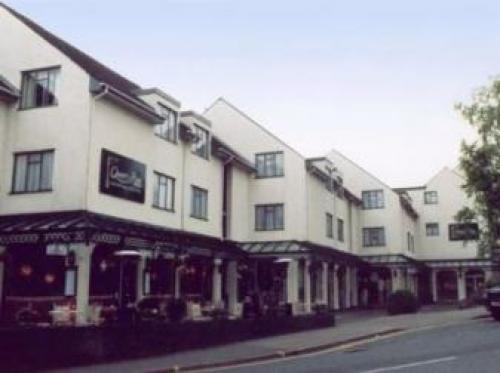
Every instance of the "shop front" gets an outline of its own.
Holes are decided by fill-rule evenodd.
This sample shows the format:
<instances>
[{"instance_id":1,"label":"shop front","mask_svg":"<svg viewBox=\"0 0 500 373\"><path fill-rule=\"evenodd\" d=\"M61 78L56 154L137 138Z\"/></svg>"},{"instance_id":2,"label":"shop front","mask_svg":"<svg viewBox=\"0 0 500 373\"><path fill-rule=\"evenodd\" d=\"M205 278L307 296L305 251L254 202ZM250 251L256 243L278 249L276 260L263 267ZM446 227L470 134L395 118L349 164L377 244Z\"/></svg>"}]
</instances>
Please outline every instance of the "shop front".
<instances>
[{"instance_id":1,"label":"shop front","mask_svg":"<svg viewBox=\"0 0 500 373\"><path fill-rule=\"evenodd\" d=\"M194 319L209 316L215 309L236 312L238 291L238 262L244 258L243 252L233 244L215 238L175 231L85 211L71 211L49 214L29 214L5 216L0 217L0 236L2 280L1 318L4 324L25 324L52 325L99 324L119 319L123 310L133 309L168 319L168 311L174 300L184 305L186 316Z\"/></svg>"},{"instance_id":2,"label":"shop front","mask_svg":"<svg viewBox=\"0 0 500 373\"><path fill-rule=\"evenodd\" d=\"M426 270L426 266L422 263L418 261L401 254L388 254L384 255L379 255L363 256L363 259L370 264L370 267L365 267L360 277L361 285L361 304L365 307L385 307L389 296L392 292L400 290L407 290L414 294L417 298L421 300L423 291L419 285L421 276Z\"/></svg>"},{"instance_id":3,"label":"shop front","mask_svg":"<svg viewBox=\"0 0 500 373\"><path fill-rule=\"evenodd\" d=\"M492 269L493 265L491 260L479 258L472 258L472 259L438 260L428 261L427 264L430 268L430 286L433 303L454 303L465 304L482 303L485 297L486 284L492 273Z\"/></svg>"},{"instance_id":4,"label":"shop front","mask_svg":"<svg viewBox=\"0 0 500 373\"><path fill-rule=\"evenodd\" d=\"M365 265L362 261L353 255L332 248L319 245L310 242L294 241L265 241L261 242L250 242L238 244L248 254L253 267L253 287L247 288L245 304L257 298L258 307L266 312L296 315L322 312L357 307L358 303L358 290L357 271Z\"/></svg>"}]
</instances>

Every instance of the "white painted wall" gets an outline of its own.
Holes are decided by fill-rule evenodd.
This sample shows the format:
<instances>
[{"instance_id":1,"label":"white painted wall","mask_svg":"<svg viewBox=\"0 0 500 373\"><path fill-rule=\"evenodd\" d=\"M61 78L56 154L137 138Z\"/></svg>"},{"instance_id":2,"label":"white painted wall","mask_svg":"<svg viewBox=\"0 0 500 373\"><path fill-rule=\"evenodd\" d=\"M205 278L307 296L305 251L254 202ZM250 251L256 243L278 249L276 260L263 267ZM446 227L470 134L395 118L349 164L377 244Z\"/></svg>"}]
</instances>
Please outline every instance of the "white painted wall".
<instances>
[{"instance_id":1,"label":"white painted wall","mask_svg":"<svg viewBox=\"0 0 500 373\"><path fill-rule=\"evenodd\" d=\"M254 222L251 220L253 216L251 212L249 196L249 187L251 176L249 173L233 166L230 181L230 199L229 222L230 220L229 236L232 240L241 241L249 241L254 226Z\"/></svg>"},{"instance_id":2,"label":"white painted wall","mask_svg":"<svg viewBox=\"0 0 500 373\"><path fill-rule=\"evenodd\" d=\"M252 241L303 240L307 238L307 214L305 170L305 159L298 153L223 99L218 99L204 114L212 123L213 132L229 145L235 149L249 160L254 161L256 153L274 151L284 151L284 177L270 178L252 178L249 183L248 190L248 212L250 229L248 239ZM276 231L255 231L255 204L284 203L284 230Z\"/></svg>"},{"instance_id":3,"label":"white painted wall","mask_svg":"<svg viewBox=\"0 0 500 373\"><path fill-rule=\"evenodd\" d=\"M223 194L223 165L220 160L212 156L210 151L208 160L194 154L189 146L185 151L185 170L184 201L185 205L184 224L184 229L195 232L220 237L222 234L222 216ZM190 215L191 209L191 192L192 186L196 186L208 190L208 220L201 220ZM182 120L191 127L196 125L205 129L211 134L212 129L192 116L182 118Z\"/></svg>"},{"instance_id":4,"label":"white painted wall","mask_svg":"<svg viewBox=\"0 0 500 373\"><path fill-rule=\"evenodd\" d=\"M335 165L342 173L345 186L361 199L362 191L375 190L383 190L385 206L383 209L379 209L361 210L359 218L359 228L357 228L357 236L360 244L359 255L366 255L389 254L408 254L406 247L406 243L403 245L402 237L404 230L402 219L404 212L401 207L398 194L393 191L390 187L333 149L328 155ZM386 245L379 247L362 247L362 227L385 227Z\"/></svg>"},{"instance_id":5,"label":"white painted wall","mask_svg":"<svg viewBox=\"0 0 500 373\"><path fill-rule=\"evenodd\" d=\"M476 242L469 241L466 245L461 241L449 241L448 225L454 222L454 215L464 206L470 206L471 202L460 187L463 181L459 174L449 168L445 167L428 182L423 189L409 191L415 206L420 215L419 224L419 248L417 252L419 259L458 259L473 258L477 256L477 246ZM439 222L439 236L435 237L426 237L425 223ZM424 191L438 191L438 204L432 205L424 204Z\"/></svg>"},{"instance_id":6,"label":"white painted wall","mask_svg":"<svg viewBox=\"0 0 500 373\"><path fill-rule=\"evenodd\" d=\"M89 108L89 76L65 56L42 39L0 6L0 73L18 88L21 83L21 71L54 66L60 66L60 74L56 89L58 105L51 107L17 111L17 104L10 108L7 122L3 133L4 153L2 173L9 176L0 180L0 204L2 214L43 211L51 211L84 208L84 187L86 176L86 151L88 140ZM11 196L11 177L13 170L13 152L47 149L55 148L55 170L53 184L54 191L50 193L28 194ZM70 141L78 138L81 141Z\"/></svg>"},{"instance_id":7,"label":"white painted wall","mask_svg":"<svg viewBox=\"0 0 500 373\"><path fill-rule=\"evenodd\" d=\"M89 210L120 217L177 229L184 229L190 231L219 237L221 233L222 191L222 164L218 159L211 157L207 160L192 153L190 146L180 141L175 144L154 135L154 126L104 99L95 102L92 118L92 133L88 193L88 206ZM101 153L102 148L110 150L145 164L147 172L145 204L138 203L100 193L99 188L99 180ZM175 181L174 212L153 208L154 171L173 177ZM208 190L208 220L202 220L191 217L191 184Z\"/></svg>"},{"instance_id":8,"label":"white painted wall","mask_svg":"<svg viewBox=\"0 0 500 373\"><path fill-rule=\"evenodd\" d=\"M141 119L104 99L94 101L91 126L92 139L90 147L90 162L87 192L88 201L87 205L89 210L129 219L143 221L159 225L164 225L179 229L181 225L180 223L182 176L182 144L174 144L154 135L154 127ZM147 172L145 204L138 203L100 193L99 188L101 153L102 148L107 149L145 164ZM156 171L175 178L174 213L153 208L153 172Z\"/></svg>"}]
</instances>

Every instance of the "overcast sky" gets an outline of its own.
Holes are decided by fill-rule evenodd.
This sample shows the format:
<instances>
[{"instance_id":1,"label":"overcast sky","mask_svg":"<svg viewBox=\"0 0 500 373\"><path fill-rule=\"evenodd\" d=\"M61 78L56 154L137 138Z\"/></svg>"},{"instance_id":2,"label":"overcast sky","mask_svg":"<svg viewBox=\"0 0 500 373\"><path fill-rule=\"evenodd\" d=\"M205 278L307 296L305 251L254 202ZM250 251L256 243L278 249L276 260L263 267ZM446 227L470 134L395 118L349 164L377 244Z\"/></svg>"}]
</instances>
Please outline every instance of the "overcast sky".
<instances>
[{"instance_id":1,"label":"overcast sky","mask_svg":"<svg viewBox=\"0 0 500 373\"><path fill-rule=\"evenodd\" d=\"M443 166L456 166L460 141L464 137L471 138L472 132L453 109L455 102L469 99L473 90L498 73L500 65L500 1L425 0L413 1L325 1L151 0L134 1L100 0L6 0L7 3L142 86L157 86L182 101L184 109L203 110L219 96L223 96L308 157L322 155L335 148L392 186L422 185Z\"/></svg>"}]
</instances>

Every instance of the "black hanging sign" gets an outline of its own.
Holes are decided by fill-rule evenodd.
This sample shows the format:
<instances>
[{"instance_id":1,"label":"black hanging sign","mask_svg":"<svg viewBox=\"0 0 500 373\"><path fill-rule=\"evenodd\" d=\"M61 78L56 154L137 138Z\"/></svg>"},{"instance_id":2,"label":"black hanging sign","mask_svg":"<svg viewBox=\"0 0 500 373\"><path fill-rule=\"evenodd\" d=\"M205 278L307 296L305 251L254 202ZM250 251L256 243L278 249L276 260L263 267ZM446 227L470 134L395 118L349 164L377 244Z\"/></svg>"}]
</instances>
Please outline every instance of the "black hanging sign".
<instances>
[{"instance_id":1,"label":"black hanging sign","mask_svg":"<svg viewBox=\"0 0 500 373\"><path fill-rule=\"evenodd\" d=\"M106 194L140 203L144 203L145 197L145 188L146 166L142 163L136 161L127 157L120 155L102 148L101 159L100 182L100 192Z\"/></svg>"}]
</instances>

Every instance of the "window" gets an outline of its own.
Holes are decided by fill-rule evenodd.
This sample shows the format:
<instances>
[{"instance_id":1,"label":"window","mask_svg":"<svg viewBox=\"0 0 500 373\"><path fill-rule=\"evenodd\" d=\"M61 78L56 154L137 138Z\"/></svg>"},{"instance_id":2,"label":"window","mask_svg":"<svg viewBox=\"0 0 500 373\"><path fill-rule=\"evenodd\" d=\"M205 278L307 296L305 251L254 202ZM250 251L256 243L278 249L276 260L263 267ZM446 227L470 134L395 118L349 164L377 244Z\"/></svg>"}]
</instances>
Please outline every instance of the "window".
<instances>
[{"instance_id":1,"label":"window","mask_svg":"<svg viewBox=\"0 0 500 373\"><path fill-rule=\"evenodd\" d=\"M276 230L280 230L284 229L284 208L283 204L275 204L271 205L257 205L255 212L255 229L259 231Z\"/></svg>"},{"instance_id":2,"label":"window","mask_svg":"<svg viewBox=\"0 0 500 373\"><path fill-rule=\"evenodd\" d=\"M207 130L195 125L194 130L195 140L192 145L192 151L199 156L203 158L208 159L209 153L209 146L208 142L209 138L209 134Z\"/></svg>"},{"instance_id":3,"label":"window","mask_svg":"<svg viewBox=\"0 0 500 373\"><path fill-rule=\"evenodd\" d=\"M414 252L414 236L409 232L407 232L407 248L409 252Z\"/></svg>"},{"instance_id":4,"label":"window","mask_svg":"<svg viewBox=\"0 0 500 373\"><path fill-rule=\"evenodd\" d=\"M437 204L438 202L438 195L437 191L425 191L424 194L424 203L427 204Z\"/></svg>"},{"instance_id":5,"label":"window","mask_svg":"<svg viewBox=\"0 0 500 373\"><path fill-rule=\"evenodd\" d=\"M153 202L153 206L162 209L172 211L174 210L175 180L171 177L155 172L154 175L154 187Z\"/></svg>"},{"instance_id":6,"label":"window","mask_svg":"<svg viewBox=\"0 0 500 373\"><path fill-rule=\"evenodd\" d=\"M339 219L341 218L337 219L337 233L338 241L343 242L344 242L344 223L343 219Z\"/></svg>"},{"instance_id":7,"label":"window","mask_svg":"<svg viewBox=\"0 0 500 373\"><path fill-rule=\"evenodd\" d=\"M479 231L477 223L457 223L453 224L449 224L449 241L468 240L474 240L478 239L479 235Z\"/></svg>"},{"instance_id":8,"label":"window","mask_svg":"<svg viewBox=\"0 0 500 373\"><path fill-rule=\"evenodd\" d=\"M377 209L384 208L384 199L383 190L374 190L370 191L363 191L362 194L363 209Z\"/></svg>"},{"instance_id":9,"label":"window","mask_svg":"<svg viewBox=\"0 0 500 373\"><path fill-rule=\"evenodd\" d=\"M439 236L439 224L437 223L426 223L426 236Z\"/></svg>"},{"instance_id":10,"label":"window","mask_svg":"<svg viewBox=\"0 0 500 373\"><path fill-rule=\"evenodd\" d=\"M208 219L208 212L207 208L208 202L208 191L204 189L194 186L192 186L192 194L191 213L191 217L202 219Z\"/></svg>"},{"instance_id":11,"label":"window","mask_svg":"<svg viewBox=\"0 0 500 373\"><path fill-rule=\"evenodd\" d=\"M334 237L333 233L334 229L333 224L333 218L332 214L328 213L326 213L326 235L328 238L332 238Z\"/></svg>"},{"instance_id":12,"label":"window","mask_svg":"<svg viewBox=\"0 0 500 373\"><path fill-rule=\"evenodd\" d=\"M385 231L383 227L375 227L371 228L363 228L363 246L367 247L378 246L385 246Z\"/></svg>"},{"instance_id":13,"label":"window","mask_svg":"<svg viewBox=\"0 0 500 373\"><path fill-rule=\"evenodd\" d=\"M48 151L32 152L15 154L14 165L14 169L12 189L12 193L24 193L52 191L53 165L54 153L52 149Z\"/></svg>"},{"instance_id":14,"label":"window","mask_svg":"<svg viewBox=\"0 0 500 373\"><path fill-rule=\"evenodd\" d=\"M176 143L177 141L177 113L173 110L160 104L161 114L166 120L160 125L155 125L155 134L171 142Z\"/></svg>"},{"instance_id":15,"label":"window","mask_svg":"<svg viewBox=\"0 0 500 373\"><path fill-rule=\"evenodd\" d=\"M256 154L256 161L257 177L263 178L270 177L280 177L284 175L284 156L283 152L270 152L268 153L264 153Z\"/></svg>"},{"instance_id":16,"label":"window","mask_svg":"<svg viewBox=\"0 0 500 373\"><path fill-rule=\"evenodd\" d=\"M52 69L47 69L23 72L22 78L21 99L21 109L26 109L44 107L57 104L55 93L56 80L59 72L59 68L50 68Z\"/></svg>"}]
</instances>

